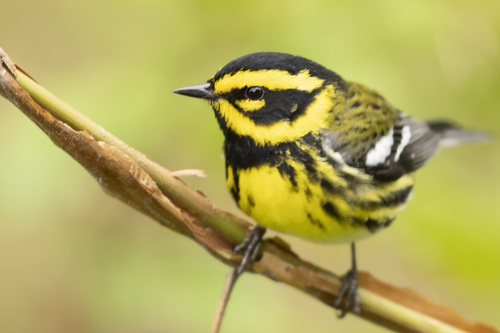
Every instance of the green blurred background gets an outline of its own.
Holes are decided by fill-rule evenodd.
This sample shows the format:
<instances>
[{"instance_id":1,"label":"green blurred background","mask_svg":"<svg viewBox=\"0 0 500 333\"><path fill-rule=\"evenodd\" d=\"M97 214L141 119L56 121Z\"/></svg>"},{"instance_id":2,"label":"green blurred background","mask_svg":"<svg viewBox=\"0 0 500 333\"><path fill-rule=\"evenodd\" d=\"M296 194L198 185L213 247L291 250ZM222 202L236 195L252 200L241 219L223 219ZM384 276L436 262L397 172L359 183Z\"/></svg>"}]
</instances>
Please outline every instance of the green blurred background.
<instances>
[{"instance_id":1,"label":"green blurred background","mask_svg":"<svg viewBox=\"0 0 500 333\"><path fill-rule=\"evenodd\" d=\"M45 87L134 147L170 169L201 168L209 175L206 179L187 179L190 184L202 190L217 206L238 213L225 188L221 149L222 137L209 106L199 101L171 94L173 88L204 82L229 60L255 51L279 51L306 56L332 69L348 79L364 83L382 92L394 105L419 118L451 118L464 125L497 134L494 142L446 150L420 171L414 197L406 212L387 230L359 244L359 267L393 284L408 287L436 301L451 306L473 320L500 326L500 143L500 2L492 0L402 1L398 0L281 2L270 0L245 1L121 1L5 0L1 2L0 46ZM227 268L189 239L183 238L103 193L93 179L80 166L58 148L17 109L2 98L0 106L0 332L208 332L221 293ZM231 300L222 332L383 332L387 331L351 316L338 321L331 309L288 287L249 273L242 278ZM349 265L348 247L317 245L282 235L305 258L341 274Z\"/></svg>"}]
</instances>

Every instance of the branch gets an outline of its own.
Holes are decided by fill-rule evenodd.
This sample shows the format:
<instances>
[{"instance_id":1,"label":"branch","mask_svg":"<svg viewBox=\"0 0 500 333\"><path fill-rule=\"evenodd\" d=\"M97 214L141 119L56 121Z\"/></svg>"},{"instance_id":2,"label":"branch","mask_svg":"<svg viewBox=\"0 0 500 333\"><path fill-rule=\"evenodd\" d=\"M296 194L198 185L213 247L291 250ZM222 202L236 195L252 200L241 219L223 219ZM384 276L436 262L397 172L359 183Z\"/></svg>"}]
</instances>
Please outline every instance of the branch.
<instances>
[{"instance_id":1,"label":"branch","mask_svg":"<svg viewBox=\"0 0 500 333\"><path fill-rule=\"evenodd\" d=\"M233 247L244 239L252 224L216 207L200 192L193 190L177 178L175 174L152 161L143 154L135 150L60 100L44 88L11 61L0 47L0 95L8 99L46 133L56 145L68 153L90 173L106 193L122 201L149 216L164 226L194 240L220 261L232 266L237 265L242 257L232 252ZM365 272L360 272L359 292L362 308L360 317L399 332L455 332L494 333L499 331L486 324L470 322L451 309L421 297L411 290L393 286L379 280ZM253 272L294 287L331 306L342 283L339 276L303 260L289 248L288 244L277 238L264 240L262 259L250 268Z\"/></svg>"}]
</instances>

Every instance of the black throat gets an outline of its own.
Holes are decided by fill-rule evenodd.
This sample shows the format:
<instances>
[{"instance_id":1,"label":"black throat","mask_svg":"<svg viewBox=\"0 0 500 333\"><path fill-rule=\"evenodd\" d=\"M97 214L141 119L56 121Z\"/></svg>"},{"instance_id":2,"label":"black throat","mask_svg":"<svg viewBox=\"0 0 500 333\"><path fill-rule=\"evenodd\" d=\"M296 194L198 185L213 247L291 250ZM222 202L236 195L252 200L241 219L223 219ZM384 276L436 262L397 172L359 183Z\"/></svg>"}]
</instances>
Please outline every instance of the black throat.
<instances>
[{"instance_id":1,"label":"black throat","mask_svg":"<svg viewBox=\"0 0 500 333\"><path fill-rule=\"evenodd\" d=\"M225 133L224 150L226 162L234 168L239 169L246 169L263 165L277 166L281 163L284 157L284 152L289 149L291 145L295 146L295 143L282 143L275 145L263 145L257 144L250 136L239 136L229 129L225 129Z\"/></svg>"}]
</instances>

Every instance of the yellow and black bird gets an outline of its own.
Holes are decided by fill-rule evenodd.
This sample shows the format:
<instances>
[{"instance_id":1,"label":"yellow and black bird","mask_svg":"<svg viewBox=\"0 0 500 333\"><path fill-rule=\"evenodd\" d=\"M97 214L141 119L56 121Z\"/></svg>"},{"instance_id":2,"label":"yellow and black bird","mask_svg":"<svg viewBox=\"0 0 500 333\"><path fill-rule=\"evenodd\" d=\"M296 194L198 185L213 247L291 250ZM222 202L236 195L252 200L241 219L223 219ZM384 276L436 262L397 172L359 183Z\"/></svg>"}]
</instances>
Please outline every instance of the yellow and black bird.
<instances>
[{"instance_id":1,"label":"yellow and black bird","mask_svg":"<svg viewBox=\"0 0 500 333\"><path fill-rule=\"evenodd\" d=\"M397 109L375 91L362 85L346 81L334 72L308 59L283 53L262 52L247 55L234 60L223 67L205 84L175 89L175 93L205 99L210 103L225 137L224 146L227 186L238 206L259 224L239 249L247 246L246 255L240 267L240 273L259 245L266 228L295 235L312 241L326 243L351 242L352 256L352 268L346 275L341 289L334 305L341 309L341 318L348 311L360 312L357 290L357 272L354 242L389 226L399 213L403 211L412 191L416 171L441 147L485 138L483 134L463 130L445 121L426 122L415 119Z\"/></svg>"}]
</instances>

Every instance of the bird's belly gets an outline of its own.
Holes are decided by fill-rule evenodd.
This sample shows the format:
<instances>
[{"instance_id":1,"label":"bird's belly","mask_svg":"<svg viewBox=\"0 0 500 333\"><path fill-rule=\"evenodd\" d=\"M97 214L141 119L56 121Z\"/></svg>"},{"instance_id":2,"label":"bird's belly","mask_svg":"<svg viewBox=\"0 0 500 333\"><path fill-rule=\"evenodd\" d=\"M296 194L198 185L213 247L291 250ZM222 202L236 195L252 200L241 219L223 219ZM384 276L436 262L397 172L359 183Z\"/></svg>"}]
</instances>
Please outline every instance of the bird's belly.
<instances>
[{"instance_id":1,"label":"bird's belly","mask_svg":"<svg viewBox=\"0 0 500 333\"><path fill-rule=\"evenodd\" d=\"M228 167L227 178L227 185L241 209L253 218L262 226L278 231L295 235L302 238L318 242L351 242L369 235L373 232L369 231L363 224L355 223L345 216L351 209L347 203L341 198L328 193L321 188L320 183L314 184L298 176L294 184L280 173L278 169L274 167L264 165L256 168L238 170L235 176L232 168Z\"/></svg>"}]
</instances>

